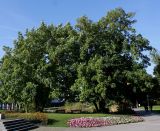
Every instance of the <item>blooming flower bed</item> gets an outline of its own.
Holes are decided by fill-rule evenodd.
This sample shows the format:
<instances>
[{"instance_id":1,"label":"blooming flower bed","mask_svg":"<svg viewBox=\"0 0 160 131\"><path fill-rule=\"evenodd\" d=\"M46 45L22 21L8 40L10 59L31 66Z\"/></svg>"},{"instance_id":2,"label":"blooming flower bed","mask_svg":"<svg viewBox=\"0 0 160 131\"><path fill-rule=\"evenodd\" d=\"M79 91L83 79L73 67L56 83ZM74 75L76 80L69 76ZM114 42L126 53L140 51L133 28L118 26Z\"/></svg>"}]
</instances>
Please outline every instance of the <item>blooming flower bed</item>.
<instances>
[{"instance_id":1,"label":"blooming flower bed","mask_svg":"<svg viewBox=\"0 0 160 131\"><path fill-rule=\"evenodd\" d=\"M93 127L108 126L120 124L132 123L145 121L144 120L142 117L136 116L115 116L113 117L102 117L96 118L90 117L84 118L84 117L82 118L78 118L72 119L68 121L68 125L71 127L79 127L86 128Z\"/></svg>"}]
</instances>

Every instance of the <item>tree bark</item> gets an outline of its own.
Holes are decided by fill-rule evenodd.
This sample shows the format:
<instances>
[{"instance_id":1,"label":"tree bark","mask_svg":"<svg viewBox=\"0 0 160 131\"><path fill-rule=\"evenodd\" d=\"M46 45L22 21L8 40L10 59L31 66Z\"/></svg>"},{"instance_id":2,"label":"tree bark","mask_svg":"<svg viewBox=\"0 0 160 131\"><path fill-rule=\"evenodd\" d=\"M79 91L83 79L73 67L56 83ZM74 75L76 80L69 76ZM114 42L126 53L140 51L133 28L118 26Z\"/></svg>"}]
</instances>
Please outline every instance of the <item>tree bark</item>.
<instances>
[{"instance_id":1,"label":"tree bark","mask_svg":"<svg viewBox=\"0 0 160 131\"><path fill-rule=\"evenodd\" d=\"M96 112L99 112L99 110L98 106L96 102L93 102L94 106L95 106Z\"/></svg>"},{"instance_id":2,"label":"tree bark","mask_svg":"<svg viewBox=\"0 0 160 131\"><path fill-rule=\"evenodd\" d=\"M36 112L43 112L43 110L47 102L49 96L50 90L50 88L46 87L38 87L37 89L37 93L35 97L35 108Z\"/></svg>"},{"instance_id":3,"label":"tree bark","mask_svg":"<svg viewBox=\"0 0 160 131\"><path fill-rule=\"evenodd\" d=\"M99 104L99 111L103 113L106 113L105 104L105 100L103 99L101 99L98 104Z\"/></svg>"}]
</instances>

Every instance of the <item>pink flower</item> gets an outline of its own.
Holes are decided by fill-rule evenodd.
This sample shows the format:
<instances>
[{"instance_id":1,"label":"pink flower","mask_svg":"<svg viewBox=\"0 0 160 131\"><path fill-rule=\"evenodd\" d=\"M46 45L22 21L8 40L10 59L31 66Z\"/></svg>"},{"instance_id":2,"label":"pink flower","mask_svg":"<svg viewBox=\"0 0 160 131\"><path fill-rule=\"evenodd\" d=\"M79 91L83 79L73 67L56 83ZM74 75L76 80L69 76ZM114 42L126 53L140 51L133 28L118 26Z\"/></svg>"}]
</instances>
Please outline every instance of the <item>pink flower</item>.
<instances>
[{"instance_id":1,"label":"pink flower","mask_svg":"<svg viewBox=\"0 0 160 131\"><path fill-rule=\"evenodd\" d=\"M78 118L72 119L68 121L68 125L71 127L81 127L86 128L93 127L108 126L117 124L121 124L133 122L139 122L143 121L143 118L142 118L138 116L124 117L126 116L120 116L116 117L106 117L92 118L93 117L86 118Z\"/></svg>"}]
</instances>

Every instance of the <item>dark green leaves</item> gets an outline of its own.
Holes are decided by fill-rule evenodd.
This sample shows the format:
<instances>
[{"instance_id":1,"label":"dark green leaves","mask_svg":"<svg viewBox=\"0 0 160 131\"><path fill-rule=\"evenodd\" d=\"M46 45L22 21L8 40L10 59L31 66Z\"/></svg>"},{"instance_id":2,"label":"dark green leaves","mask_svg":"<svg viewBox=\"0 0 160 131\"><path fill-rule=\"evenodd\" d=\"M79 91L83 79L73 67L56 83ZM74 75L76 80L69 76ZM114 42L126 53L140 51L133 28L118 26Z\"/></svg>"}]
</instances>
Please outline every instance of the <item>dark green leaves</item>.
<instances>
[{"instance_id":1,"label":"dark green leaves","mask_svg":"<svg viewBox=\"0 0 160 131\"><path fill-rule=\"evenodd\" d=\"M149 65L149 59L147 55L144 55L144 51L148 51L152 50L148 40L144 38L141 34L137 34L132 25L136 21L133 19L134 13L126 13L123 9L119 8L106 13L108 14L97 22L93 22L85 16L78 19L75 27L68 23L64 26L61 24L57 26L42 24L38 29L27 30L25 34L19 33L17 39L14 43L14 49L4 47L5 54L1 62L0 69L1 87L0 94L3 95L3 100L9 102L13 101L13 102L22 104L25 110L28 111L28 103L32 103L37 111L42 111L49 98L52 99L56 97L60 98L64 98L69 101L86 101L93 102L97 108L96 103L105 106L105 101L111 99L115 100L130 99L126 92L129 91L132 93L133 85L136 83L133 76L141 76L144 74L136 74L136 72L141 71L143 72L145 67ZM132 86L128 87L127 85L128 81Z\"/></svg>"}]
</instances>

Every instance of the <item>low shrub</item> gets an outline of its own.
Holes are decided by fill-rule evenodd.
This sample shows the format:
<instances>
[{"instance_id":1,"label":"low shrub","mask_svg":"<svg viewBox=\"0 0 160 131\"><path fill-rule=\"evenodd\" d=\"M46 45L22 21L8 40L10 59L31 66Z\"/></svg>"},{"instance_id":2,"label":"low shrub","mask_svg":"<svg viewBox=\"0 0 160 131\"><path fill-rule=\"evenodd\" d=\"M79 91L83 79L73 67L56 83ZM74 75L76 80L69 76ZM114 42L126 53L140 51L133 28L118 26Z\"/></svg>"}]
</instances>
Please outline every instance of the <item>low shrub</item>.
<instances>
[{"instance_id":1,"label":"low shrub","mask_svg":"<svg viewBox=\"0 0 160 131\"><path fill-rule=\"evenodd\" d=\"M26 119L35 123L39 123L43 125L46 125L48 121L48 118L46 114L44 113L37 112L35 113L5 113L5 117L8 119L16 119L14 118L18 119L16 118L22 119Z\"/></svg>"},{"instance_id":2,"label":"low shrub","mask_svg":"<svg viewBox=\"0 0 160 131\"><path fill-rule=\"evenodd\" d=\"M92 105L88 103L85 103L77 102L75 103L66 103L64 107L64 108L66 112L67 113L71 113L71 110L81 110L81 112L87 113L91 113L95 112L95 107Z\"/></svg>"},{"instance_id":3,"label":"low shrub","mask_svg":"<svg viewBox=\"0 0 160 131\"><path fill-rule=\"evenodd\" d=\"M124 101L120 103L118 103L114 101L110 101L107 106L108 106L109 110L110 113L123 114L135 114L135 113L131 108L131 103L130 103L126 101Z\"/></svg>"},{"instance_id":4,"label":"low shrub","mask_svg":"<svg viewBox=\"0 0 160 131\"><path fill-rule=\"evenodd\" d=\"M82 103L78 102L76 103L66 103L64 107L64 108L66 112L67 113L71 113L71 110L82 110Z\"/></svg>"},{"instance_id":5,"label":"low shrub","mask_svg":"<svg viewBox=\"0 0 160 131\"><path fill-rule=\"evenodd\" d=\"M109 112L112 113L118 112L118 105L116 104L114 104L109 107Z\"/></svg>"},{"instance_id":6,"label":"low shrub","mask_svg":"<svg viewBox=\"0 0 160 131\"><path fill-rule=\"evenodd\" d=\"M94 106L88 106L90 107L86 107L82 109L82 112L87 113L92 113L96 112L96 110Z\"/></svg>"}]
</instances>

